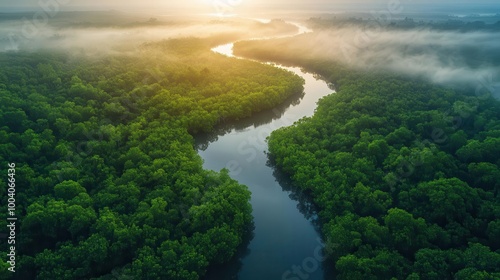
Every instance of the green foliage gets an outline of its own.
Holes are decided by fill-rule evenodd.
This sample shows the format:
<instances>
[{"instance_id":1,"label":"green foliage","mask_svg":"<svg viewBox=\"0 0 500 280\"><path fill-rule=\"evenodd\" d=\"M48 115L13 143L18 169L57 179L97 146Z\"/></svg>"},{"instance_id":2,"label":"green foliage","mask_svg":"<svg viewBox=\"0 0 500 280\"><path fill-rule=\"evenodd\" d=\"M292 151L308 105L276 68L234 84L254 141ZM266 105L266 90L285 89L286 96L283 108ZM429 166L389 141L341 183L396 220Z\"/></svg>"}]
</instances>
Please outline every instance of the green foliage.
<instances>
[{"instance_id":1,"label":"green foliage","mask_svg":"<svg viewBox=\"0 0 500 280\"><path fill-rule=\"evenodd\" d=\"M78 182L72 181L64 181L64 182L57 184L54 188L55 196L56 198L60 198L66 200L70 200L75 197L82 193L86 193L86 189L81 186Z\"/></svg>"},{"instance_id":2,"label":"green foliage","mask_svg":"<svg viewBox=\"0 0 500 280\"><path fill-rule=\"evenodd\" d=\"M318 61L292 49L284 50L275 46L285 43L295 44L299 38L240 43L235 46L235 53L269 61L276 61L303 66L310 71L320 74L335 85L337 92L320 100L314 116L273 132L268 140L271 159L276 166L289 174L296 185L311 194L319 210L322 232L331 248L327 253L338 274L338 279L467 279L496 279L500 271L498 263L500 204L499 196L500 138L500 102L491 98L478 97L466 91L452 90L388 73L376 73L354 69L334 61Z\"/></svg>"},{"instance_id":3,"label":"green foliage","mask_svg":"<svg viewBox=\"0 0 500 280\"><path fill-rule=\"evenodd\" d=\"M227 171L216 172L202 170L202 161L194 149L193 134L212 130L219 123L239 119L275 106L291 95L302 92L303 80L289 72L255 62L232 59L210 52L211 39L185 38L143 45L136 53L103 56L99 60L57 53L12 53L0 55L0 163L5 166L7 160L18 163L17 213L21 222L18 243L20 279L107 279L111 277L135 279L199 279L209 265L226 262L233 256L243 237L251 228L250 191L230 178Z\"/></svg>"}]
</instances>

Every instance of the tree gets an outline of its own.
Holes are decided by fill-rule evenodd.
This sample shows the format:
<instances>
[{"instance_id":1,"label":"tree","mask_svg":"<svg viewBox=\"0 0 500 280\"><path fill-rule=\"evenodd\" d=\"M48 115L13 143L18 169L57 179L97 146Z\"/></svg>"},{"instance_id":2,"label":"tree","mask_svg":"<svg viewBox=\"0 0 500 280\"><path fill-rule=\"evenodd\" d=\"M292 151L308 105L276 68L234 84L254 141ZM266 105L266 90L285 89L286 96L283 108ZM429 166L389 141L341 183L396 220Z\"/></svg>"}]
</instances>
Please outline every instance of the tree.
<instances>
[{"instance_id":1,"label":"tree","mask_svg":"<svg viewBox=\"0 0 500 280\"><path fill-rule=\"evenodd\" d=\"M67 201L72 199L82 193L86 193L86 189L82 187L79 183L71 180L67 181L64 181L58 184L54 187L55 197L58 198L62 199Z\"/></svg>"},{"instance_id":2,"label":"tree","mask_svg":"<svg viewBox=\"0 0 500 280\"><path fill-rule=\"evenodd\" d=\"M385 224L388 228L391 236L394 247L406 256L411 255L419 248L428 246L427 226L424 219L420 218L415 219L412 214L409 213L404 210L396 208L391 208L388 212L387 216L384 219Z\"/></svg>"},{"instance_id":3,"label":"tree","mask_svg":"<svg viewBox=\"0 0 500 280\"><path fill-rule=\"evenodd\" d=\"M471 217L475 216L481 200L477 191L464 182L456 178L449 179L440 179L429 182L425 182L420 184L416 187L407 192L401 192L400 197L400 205L409 210L418 217L425 217L427 221L443 226L449 223L455 222L462 223L467 217Z\"/></svg>"}]
</instances>

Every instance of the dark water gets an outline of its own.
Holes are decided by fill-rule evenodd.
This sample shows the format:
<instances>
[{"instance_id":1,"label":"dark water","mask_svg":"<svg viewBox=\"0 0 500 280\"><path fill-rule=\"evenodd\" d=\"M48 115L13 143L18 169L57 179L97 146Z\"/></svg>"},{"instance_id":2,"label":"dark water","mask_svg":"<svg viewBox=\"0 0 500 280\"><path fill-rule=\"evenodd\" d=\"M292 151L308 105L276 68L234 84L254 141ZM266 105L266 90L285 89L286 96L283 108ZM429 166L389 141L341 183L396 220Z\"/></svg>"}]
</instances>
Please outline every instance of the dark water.
<instances>
[{"instance_id":1,"label":"dark water","mask_svg":"<svg viewBox=\"0 0 500 280\"><path fill-rule=\"evenodd\" d=\"M281 279L297 280L302 279L324 279L324 270L322 266L322 240L314 223L316 215L313 208L305 195L301 195L290 186L286 177L281 175L268 163L266 138L273 131L284 126L289 126L303 117L310 116L314 113L318 99L333 92L324 81L318 79L315 75L302 72L299 68L276 66L292 71L306 80L304 94L290 98L286 103L270 111L264 112L253 117L234 124L230 124L209 135L201 136L197 138L199 154L204 160L204 168L219 171L226 167L230 172L231 177L243 184L247 185L252 193L251 203L253 207L255 229L233 260L228 264L210 269L206 278L212 280L230 279L251 280L260 279L264 280ZM232 44L213 49L215 51L232 57Z\"/></svg>"}]
</instances>

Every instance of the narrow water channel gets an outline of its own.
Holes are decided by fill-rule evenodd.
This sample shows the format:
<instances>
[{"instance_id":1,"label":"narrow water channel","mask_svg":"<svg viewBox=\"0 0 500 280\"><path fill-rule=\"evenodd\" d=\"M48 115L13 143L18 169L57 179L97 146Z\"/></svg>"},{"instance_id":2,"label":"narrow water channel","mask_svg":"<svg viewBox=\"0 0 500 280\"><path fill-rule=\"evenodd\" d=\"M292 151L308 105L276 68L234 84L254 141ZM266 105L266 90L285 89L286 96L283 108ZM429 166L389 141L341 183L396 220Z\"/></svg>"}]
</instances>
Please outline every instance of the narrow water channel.
<instances>
[{"instance_id":1,"label":"narrow water channel","mask_svg":"<svg viewBox=\"0 0 500 280\"><path fill-rule=\"evenodd\" d=\"M199 137L197 141L199 154L204 160L204 168L217 171L227 167L232 178L248 186L252 194L251 201L255 227L252 237L233 261L226 265L209 270L206 280L238 279L243 280L278 280L283 279L296 280L300 279L317 280L324 279L324 270L322 265L321 238L313 222L314 214L304 210L308 202L295 198L296 194L289 188L268 163L266 138L273 131L284 126L289 126L303 117L312 115L320 98L333 92L324 81L312 74L303 72L300 68L275 65L277 67L289 70L305 79L304 95L291 98L288 103L278 107L271 111L261 113L212 134ZM227 56L234 57L232 50L233 43L213 48L213 51ZM298 25L300 32L306 32L307 28Z\"/></svg>"}]
</instances>

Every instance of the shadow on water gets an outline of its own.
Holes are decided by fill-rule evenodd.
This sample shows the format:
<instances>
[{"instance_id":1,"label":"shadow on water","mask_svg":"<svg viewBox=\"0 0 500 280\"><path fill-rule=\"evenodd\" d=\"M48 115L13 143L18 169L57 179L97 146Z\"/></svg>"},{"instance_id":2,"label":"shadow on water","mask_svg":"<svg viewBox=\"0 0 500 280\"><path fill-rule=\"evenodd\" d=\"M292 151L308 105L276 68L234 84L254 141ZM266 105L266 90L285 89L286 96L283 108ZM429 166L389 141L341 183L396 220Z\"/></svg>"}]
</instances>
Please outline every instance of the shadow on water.
<instances>
[{"instance_id":1,"label":"shadow on water","mask_svg":"<svg viewBox=\"0 0 500 280\"><path fill-rule=\"evenodd\" d=\"M244 240L231 260L225 264L210 266L204 279L211 280L237 279L242 280L265 279L263 280L286 279L290 280L303 279L313 280L334 279L329 272L330 265L322 257L328 255L320 234L317 210L308 194L295 187L287 176L270 164L268 156L264 151L268 149L264 141L269 134L280 127L289 126L304 117L312 116L319 99L331 93L334 89L331 84L325 83L321 76L295 67L287 67L276 63L275 67L288 70L302 77L305 82L303 92L294 95L278 106L255 114L251 117L235 121L229 121L219 124L212 133L195 135L195 148L204 160L204 168L217 171L234 163L238 166L229 174L236 180L248 186L252 194L251 200L255 226L255 230ZM234 58L230 46L226 45L224 50L214 51ZM306 92L309 98L304 99Z\"/></svg>"},{"instance_id":2,"label":"shadow on water","mask_svg":"<svg viewBox=\"0 0 500 280\"><path fill-rule=\"evenodd\" d=\"M273 174L283 191L289 193L289 198L297 202L297 209L303 214L305 218L311 222L320 237L324 243L324 238L321 229L323 225L318 215L319 208L314 203L310 192L305 191L293 183L290 176L277 167L268 153L268 161L266 165L273 169ZM322 279L329 280L336 279L336 272L334 268L334 262L328 257L329 253L326 245L322 248L322 252L324 259L321 264L324 274L324 278Z\"/></svg>"},{"instance_id":3,"label":"shadow on water","mask_svg":"<svg viewBox=\"0 0 500 280\"><path fill-rule=\"evenodd\" d=\"M281 187L283 191L289 193L289 198L297 202L297 208L304 216L308 220L312 222L315 228L318 233L320 232L318 212L318 208L316 206L313 202L310 193L303 190L294 184L291 179L289 175L285 173L277 167L271 159L265 164L273 170L273 175Z\"/></svg>"},{"instance_id":4,"label":"shadow on water","mask_svg":"<svg viewBox=\"0 0 500 280\"><path fill-rule=\"evenodd\" d=\"M298 105L305 95L306 93L302 92L291 95L283 102L271 109L265 110L254 114L250 117L234 121L226 121L217 125L214 130L208 133L202 133L194 135L195 143L195 149L198 151L205 151L211 143L218 141L219 137L227 134L234 130L241 131L251 127L256 128L270 123L275 120L279 119L286 113L287 109L293 106Z\"/></svg>"},{"instance_id":5,"label":"shadow on water","mask_svg":"<svg viewBox=\"0 0 500 280\"><path fill-rule=\"evenodd\" d=\"M282 191L288 193L288 197L292 200L297 202L297 208L304 216L308 220L312 223L319 236L323 236L320 231L321 222L318 216L318 209L312 200L312 196L292 183L290 177L273 164L273 160L269 159L266 165L271 168L278 184L282 187ZM206 274L203 279L206 280L238 280L240 271L243 265L242 260L251 253L249 245L254 236L253 230L252 228L244 238L233 257L227 262L223 264L210 266L208 269ZM321 261L320 265L324 273L324 280L330 279L328 280L336 279L336 274L333 265L328 257L328 253L325 247L323 247L318 241L318 246L321 247L321 251L325 259ZM292 277L288 279L302 279ZM311 256L313 256L313 252L311 252Z\"/></svg>"},{"instance_id":6,"label":"shadow on water","mask_svg":"<svg viewBox=\"0 0 500 280\"><path fill-rule=\"evenodd\" d=\"M297 209L303 214L305 218L311 222L318 234L322 238L322 242L324 242L324 238L321 232L322 222L319 218L318 213L319 209L314 203L311 194L308 192L303 190L292 182L290 176L285 173L276 166L270 156L266 165L273 169L273 174L283 191L289 193L289 198L297 202ZM335 266L331 259L328 257L329 253L325 243L322 252L324 259L321 264L324 274L323 279L328 280L336 279L336 272L334 268Z\"/></svg>"},{"instance_id":7,"label":"shadow on water","mask_svg":"<svg viewBox=\"0 0 500 280\"><path fill-rule=\"evenodd\" d=\"M258 161L248 165L244 165L247 159L245 154L238 154L236 147L247 139L248 135L258 135L263 131L272 131L281 126L289 126L295 121L313 112L318 98L332 92L332 86L325 83L321 76L302 72L306 82L303 92L289 97L286 101L272 109L266 110L255 114L251 117L235 121L228 121L217 126L213 132L195 135L195 147L212 170L220 170L230 159L235 159L244 166L245 172L233 178L248 185L252 193L252 204L254 208L254 219L259 222L258 230L244 240L231 260L224 264L209 267L206 276L202 279L208 280L241 279L239 280L254 279L265 275L269 279L302 279L292 271L295 266L307 266L311 260L315 262L316 268L308 274L309 280L335 279L330 270L333 266L329 261L316 256L320 255L327 256L319 228L320 224L316 208L309 194L294 186L289 177L274 166L262 149L255 152L263 154L255 158L262 158L261 164L266 168L258 167ZM272 190L259 188L259 185L266 186L273 186L293 203L288 203ZM296 208L295 212L303 218L298 220L293 211L286 207ZM272 224L281 226L279 230L271 230ZM274 223L270 222L270 217L282 219ZM262 209L273 209L273 214ZM273 272L264 272L271 266ZM303 99L307 91L309 99ZM269 179L264 173L269 172ZM275 204L270 205L268 200Z\"/></svg>"}]
</instances>

